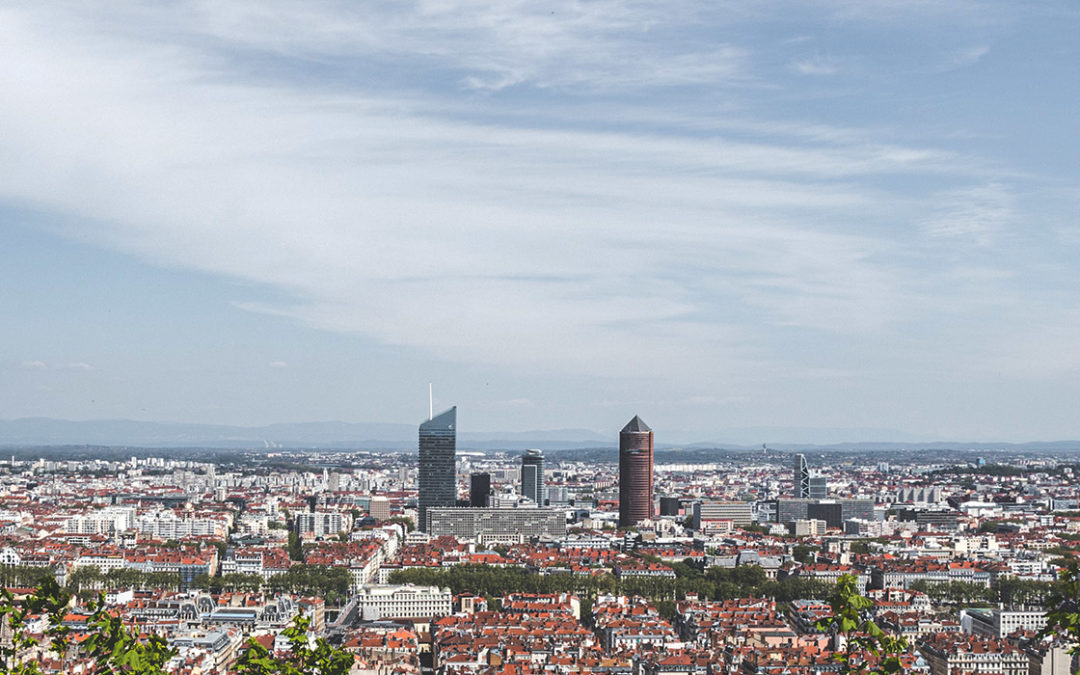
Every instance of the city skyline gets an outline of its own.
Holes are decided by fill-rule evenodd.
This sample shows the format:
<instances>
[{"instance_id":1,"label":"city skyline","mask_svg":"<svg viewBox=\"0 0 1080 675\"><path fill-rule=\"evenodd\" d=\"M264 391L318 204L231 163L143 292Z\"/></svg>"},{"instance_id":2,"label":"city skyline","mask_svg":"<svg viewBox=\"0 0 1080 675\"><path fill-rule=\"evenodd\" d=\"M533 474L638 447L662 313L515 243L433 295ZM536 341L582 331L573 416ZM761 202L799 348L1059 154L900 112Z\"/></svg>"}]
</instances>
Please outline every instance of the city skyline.
<instances>
[{"instance_id":1,"label":"city skyline","mask_svg":"<svg viewBox=\"0 0 1080 675\"><path fill-rule=\"evenodd\" d=\"M686 3L677 8L628 2L517 4L485 8L458 0L444 3L282 4L21 4L0 9L0 161L0 310L7 319L0 335L0 418L131 419L246 426L327 420L408 423L423 410L416 393L432 380L467 411L474 430L612 429L635 409L673 439L707 440L730 428L871 429L928 440L1037 441L1080 439L1073 401L1080 400L1080 227L1075 125L1078 13L1073 3L945 2Z\"/></svg>"}]
</instances>

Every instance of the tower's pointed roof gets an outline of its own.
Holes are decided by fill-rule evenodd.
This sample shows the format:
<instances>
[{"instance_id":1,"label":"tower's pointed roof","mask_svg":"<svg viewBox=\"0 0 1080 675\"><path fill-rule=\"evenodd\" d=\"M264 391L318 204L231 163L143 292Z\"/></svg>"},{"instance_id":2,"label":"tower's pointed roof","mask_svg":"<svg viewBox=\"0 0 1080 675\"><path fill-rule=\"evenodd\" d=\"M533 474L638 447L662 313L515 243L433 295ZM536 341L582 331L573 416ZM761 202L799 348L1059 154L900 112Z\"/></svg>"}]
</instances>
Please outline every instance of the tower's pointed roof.
<instances>
[{"instance_id":1,"label":"tower's pointed roof","mask_svg":"<svg viewBox=\"0 0 1080 675\"><path fill-rule=\"evenodd\" d=\"M639 416L635 415L635 417L622 429L620 433L628 433L649 432L653 431L651 429Z\"/></svg>"},{"instance_id":2,"label":"tower's pointed roof","mask_svg":"<svg viewBox=\"0 0 1080 675\"><path fill-rule=\"evenodd\" d=\"M435 431L439 430L450 431L454 431L456 424L456 405L428 420L421 423L420 430Z\"/></svg>"}]
</instances>

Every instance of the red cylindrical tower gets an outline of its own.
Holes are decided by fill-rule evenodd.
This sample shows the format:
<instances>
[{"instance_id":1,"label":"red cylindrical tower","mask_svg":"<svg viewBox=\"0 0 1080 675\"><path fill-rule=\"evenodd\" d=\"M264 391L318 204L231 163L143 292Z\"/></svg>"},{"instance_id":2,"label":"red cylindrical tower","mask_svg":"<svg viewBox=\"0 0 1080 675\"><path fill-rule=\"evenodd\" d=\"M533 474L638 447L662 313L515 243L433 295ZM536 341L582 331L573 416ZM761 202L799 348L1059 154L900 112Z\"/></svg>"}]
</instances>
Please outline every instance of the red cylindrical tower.
<instances>
[{"instance_id":1,"label":"red cylindrical tower","mask_svg":"<svg viewBox=\"0 0 1080 675\"><path fill-rule=\"evenodd\" d=\"M638 522L653 518L653 431L636 415L620 432L619 479L619 527L635 526Z\"/></svg>"}]
</instances>

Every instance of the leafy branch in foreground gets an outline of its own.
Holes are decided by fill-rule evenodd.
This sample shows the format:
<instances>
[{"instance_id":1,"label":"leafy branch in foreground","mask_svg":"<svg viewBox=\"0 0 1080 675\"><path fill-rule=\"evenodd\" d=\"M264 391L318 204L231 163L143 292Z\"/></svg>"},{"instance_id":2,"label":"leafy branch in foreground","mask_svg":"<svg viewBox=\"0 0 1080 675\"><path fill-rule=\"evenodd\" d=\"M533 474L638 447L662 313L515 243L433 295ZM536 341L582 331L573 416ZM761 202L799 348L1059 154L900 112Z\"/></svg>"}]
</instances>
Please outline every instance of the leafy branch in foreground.
<instances>
[{"instance_id":1,"label":"leafy branch in foreground","mask_svg":"<svg viewBox=\"0 0 1080 675\"><path fill-rule=\"evenodd\" d=\"M73 652L92 661L92 675L165 675L164 666L175 653L160 636L141 636L136 629L128 629L119 617L110 614L102 594L89 606L90 614L87 620L87 638L77 645L73 645L72 632L64 621L72 595L47 576L33 592L18 602L7 588L0 591L0 616L10 634L10 643L0 646L0 675L42 675L40 659L23 656L38 647L47 649L66 665ZM29 632L29 619L41 615L45 615L47 626L44 631L45 644Z\"/></svg>"},{"instance_id":2,"label":"leafy branch in foreground","mask_svg":"<svg viewBox=\"0 0 1080 675\"><path fill-rule=\"evenodd\" d=\"M1070 643L1069 653L1074 656L1080 653L1080 569L1074 560L1062 573L1054 594L1048 604L1050 608L1046 615L1047 623L1038 633L1039 638L1060 638Z\"/></svg>"},{"instance_id":3,"label":"leafy branch in foreground","mask_svg":"<svg viewBox=\"0 0 1080 675\"><path fill-rule=\"evenodd\" d=\"M844 574L839 577L830 599L831 616L816 623L818 630L843 637L844 647L833 654L833 659L841 665L841 672L847 675L887 675L901 671L903 667L900 656L908 650L907 638L890 636L873 621L870 611L874 602L858 593L856 576Z\"/></svg>"},{"instance_id":4,"label":"leafy branch in foreground","mask_svg":"<svg viewBox=\"0 0 1080 675\"><path fill-rule=\"evenodd\" d=\"M303 616L297 616L292 623L283 633L288 639L290 647L290 654L284 658L277 658L253 638L249 639L235 667L236 675L347 675L355 661L354 656L349 652L332 647L324 638L313 639L309 637L310 619Z\"/></svg>"}]
</instances>

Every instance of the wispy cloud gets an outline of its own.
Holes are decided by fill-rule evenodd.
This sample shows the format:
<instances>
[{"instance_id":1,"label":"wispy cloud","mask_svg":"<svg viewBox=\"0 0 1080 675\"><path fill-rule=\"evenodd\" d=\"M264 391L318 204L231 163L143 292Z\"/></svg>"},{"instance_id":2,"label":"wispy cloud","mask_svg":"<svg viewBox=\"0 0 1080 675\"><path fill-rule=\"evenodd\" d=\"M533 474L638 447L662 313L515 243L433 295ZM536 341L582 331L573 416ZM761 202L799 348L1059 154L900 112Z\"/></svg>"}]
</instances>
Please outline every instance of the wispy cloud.
<instances>
[{"instance_id":1,"label":"wispy cloud","mask_svg":"<svg viewBox=\"0 0 1080 675\"><path fill-rule=\"evenodd\" d=\"M834 60L821 57L813 57L811 58L797 60L791 63L791 67L797 72L804 75L817 76L825 76L837 74L838 68L837 64Z\"/></svg>"},{"instance_id":2,"label":"wispy cloud","mask_svg":"<svg viewBox=\"0 0 1080 675\"><path fill-rule=\"evenodd\" d=\"M939 211L924 223L930 236L963 239L985 246L995 238L1004 234L1015 217L1013 205L1016 199L1004 185L995 183L966 189L946 191L939 196Z\"/></svg>"},{"instance_id":3,"label":"wispy cloud","mask_svg":"<svg viewBox=\"0 0 1080 675\"><path fill-rule=\"evenodd\" d=\"M487 364L555 377L584 372L617 380L633 362L636 376L685 384L663 400L698 405L740 404L741 399L695 397L704 379L747 385L764 373L778 380L827 381L865 373L863 362L902 362L906 335L936 330L942 316L979 327L994 320L1016 282L1001 242L1015 235L1022 210L1018 187L947 123L933 133L880 113L891 100L852 77L853 51L814 55L811 39L789 40L770 23L746 39L741 29L756 10L743 3L483 3L449 1L413 3L184 3L85 10L77 5L27 4L0 10L0 129L0 200L75 224L63 233L161 265L210 273L274 289L273 299L234 288L236 308L292 318L317 329L352 334L451 364ZM837 2L823 2L830 29L895 17L976 15L974 2ZM955 53L958 65L984 59L989 41L977 35L948 36L923 65ZM806 106L826 80L792 75L822 76L844 96L837 106ZM979 260L962 260L956 249L976 243ZM285 368L270 350L254 367ZM934 353L944 363L955 352L942 340ZM776 43L788 52L772 55L760 45Z\"/></svg>"},{"instance_id":4,"label":"wispy cloud","mask_svg":"<svg viewBox=\"0 0 1080 675\"><path fill-rule=\"evenodd\" d=\"M976 64L991 51L988 45L979 45L960 50L954 54L951 61L951 65L955 67L964 67Z\"/></svg>"},{"instance_id":5,"label":"wispy cloud","mask_svg":"<svg viewBox=\"0 0 1080 675\"><path fill-rule=\"evenodd\" d=\"M887 246L871 236L803 223L848 220L881 195L861 182L869 175L954 171L958 160L944 151L837 137L811 146L731 139L516 126L440 118L410 103L352 93L324 95L305 86L256 86L222 83L197 51L157 48L116 36L105 50L57 43L59 27L26 25L7 36L19 49L0 71L15 104L0 113L12 133L3 149L9 165L22 167L2 188L21 199L97 221L79 234L151 259L283 287L297 298L295 304L236 303L247 309L291 316L325 329L363 333L386 343L414 346L454 360L618 372L627 353L652 353L657 372L696 372L701 366L695 354L712 351L714 367L724 371L757 363L748 329L715 318L731 305L758 312L776 326L878 330L895 319L906 303L895 291L896 269L882 270L873 260ZM62 96L65 108L103 111L70 124L54 118ZM71 175L83 176L60 194L45 187ZM700 271L696 279L683 280L680 269L689 263ZM23 72L34 67L39 82L27 88ZM100 189L102 185L125 185L124 191Z\"/></svg>"}]
</instances>

